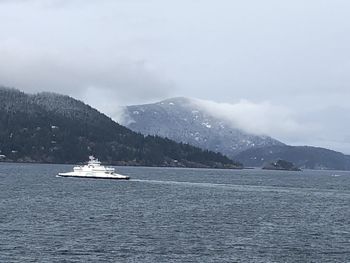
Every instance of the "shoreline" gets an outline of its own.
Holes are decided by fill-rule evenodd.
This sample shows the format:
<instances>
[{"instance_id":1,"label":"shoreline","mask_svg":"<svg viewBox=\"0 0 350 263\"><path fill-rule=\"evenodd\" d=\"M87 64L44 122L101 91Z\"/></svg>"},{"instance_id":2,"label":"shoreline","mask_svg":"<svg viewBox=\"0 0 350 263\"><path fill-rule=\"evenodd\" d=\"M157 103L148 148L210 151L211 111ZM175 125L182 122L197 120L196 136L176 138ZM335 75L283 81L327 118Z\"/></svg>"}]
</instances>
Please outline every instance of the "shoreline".
<instances>
[{"instance_id":1,"label":"shoreline","mask_svg":"<svg viewBox=\"0 0 350 263\"><path fill-rule=\"evenodd\" d=\"M260 169L258 168L254 168L248 167L250 168L240 167L235 168L231 167L214 167L196 166L161 166L153 165L155 166L149 165L150 166L144 165L139 165L129 164L131 165L125 164L113 164L102 162L102 164L107 166L126 167L132 167L139 168L137 167L144 168L165 168L186 169L203 169L224 170L243 170L256 169ZM6 164L31 164L52 165L82 165L86 163L65 163L45 162L38 162L22 161L20 162L16 161L0 160L0 166L2 163Z\"/></svg>"}]
</instances>

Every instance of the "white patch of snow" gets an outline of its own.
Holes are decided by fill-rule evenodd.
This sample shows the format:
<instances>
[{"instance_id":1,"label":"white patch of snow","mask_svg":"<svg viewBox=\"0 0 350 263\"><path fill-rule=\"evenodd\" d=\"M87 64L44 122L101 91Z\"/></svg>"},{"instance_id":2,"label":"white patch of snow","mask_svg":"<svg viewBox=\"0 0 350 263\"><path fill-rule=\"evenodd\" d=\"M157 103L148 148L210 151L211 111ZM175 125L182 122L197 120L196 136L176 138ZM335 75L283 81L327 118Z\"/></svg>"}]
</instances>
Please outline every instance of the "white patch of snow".
<instances>
[{"instance_id":1,"label":"white patch of snow","mask_svg":"<svg viewBox=\"0 0 350 263\"><path fill-rule=\"evenodd\" d=\"M210 129L212 127L208 122L204 122L203 124L202 122L202 125Z\"/></svg>"},{"instance_id":2,"label":"white patch of snow","mask_svg":"<svg viewBox=\"0 0 350 263\"><path fill-rule=\"evenodd\" d=\"M138 111L133 111L134 116L135 115L139 115L141 113Z\"/></svg>"}]
</instances>

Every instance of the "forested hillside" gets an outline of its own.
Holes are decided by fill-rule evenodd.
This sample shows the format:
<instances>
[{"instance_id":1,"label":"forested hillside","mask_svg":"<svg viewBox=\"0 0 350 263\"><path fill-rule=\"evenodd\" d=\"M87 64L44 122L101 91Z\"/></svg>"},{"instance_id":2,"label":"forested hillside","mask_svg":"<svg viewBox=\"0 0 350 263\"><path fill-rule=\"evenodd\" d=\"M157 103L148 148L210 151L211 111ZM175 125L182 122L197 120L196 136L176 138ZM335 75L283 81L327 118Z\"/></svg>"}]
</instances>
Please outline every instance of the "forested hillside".
<instances>
[{"instance_id":1,"label":"forested hillside","mask_svg":"<svg viewBox=\"0 0 350 263\"><path fill-rule=\"evenodd\" d=\"M116 123L108 117L82 102L67 96L49 93L41 93L33 95L29 95L14 89L0 88L0 155L4 155L5 161L30 162L68 163L77 163L86 161L89 155L93 154L104 162L112 164L129 165L162 166L234 168L241 166L221 154L203 150L186 144L177 143L173 141L155 136L145 136L134 132Z\"/></svg>"}]
</instances>

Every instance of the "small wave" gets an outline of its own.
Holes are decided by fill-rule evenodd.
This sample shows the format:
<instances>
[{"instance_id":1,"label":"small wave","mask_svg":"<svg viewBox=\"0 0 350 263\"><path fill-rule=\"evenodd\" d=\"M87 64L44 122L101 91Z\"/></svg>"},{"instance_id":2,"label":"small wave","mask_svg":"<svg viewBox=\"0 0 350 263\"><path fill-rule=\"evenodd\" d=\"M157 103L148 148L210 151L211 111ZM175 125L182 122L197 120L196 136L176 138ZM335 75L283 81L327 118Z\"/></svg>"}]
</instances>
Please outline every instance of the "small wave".
<instances>
[{"instance_id":1,"label":"small wave","mask_svg":"<svg viewBox=\"0 0 350 263\"><path fill-rule=\"evenodd\" d=\"M333 174L330 176L335 177L340 177L342 175L337 174Z\"/></svg>"}]
</instances>

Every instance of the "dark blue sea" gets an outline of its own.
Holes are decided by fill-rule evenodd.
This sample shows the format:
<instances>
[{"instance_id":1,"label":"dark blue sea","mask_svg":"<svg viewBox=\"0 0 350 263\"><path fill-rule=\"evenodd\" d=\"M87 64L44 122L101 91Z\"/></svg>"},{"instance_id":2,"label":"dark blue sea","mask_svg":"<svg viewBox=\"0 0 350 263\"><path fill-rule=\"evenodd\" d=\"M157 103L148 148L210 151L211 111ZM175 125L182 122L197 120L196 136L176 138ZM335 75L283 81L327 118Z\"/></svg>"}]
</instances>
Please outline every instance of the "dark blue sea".
<instances>
[{"instance_id":1,"label":"dark blue sea","mask_svg":"<svg viewBox=\"0 0 350 263\"><path fill-rule=\"evenodd\" d=\"M131 177L131 181L120 181L55 177L57 173L71 170L72 166L63 165L15 164L0 163L0 262L202 262L350 262L350 172L326 171L283 172L279 171L148 168L118 167L119 172Z\"/></svg>"}]
</instances>

